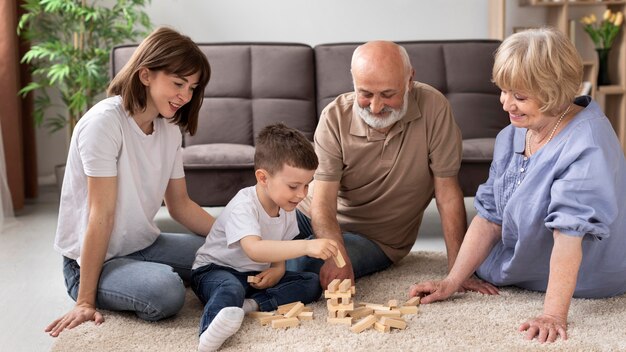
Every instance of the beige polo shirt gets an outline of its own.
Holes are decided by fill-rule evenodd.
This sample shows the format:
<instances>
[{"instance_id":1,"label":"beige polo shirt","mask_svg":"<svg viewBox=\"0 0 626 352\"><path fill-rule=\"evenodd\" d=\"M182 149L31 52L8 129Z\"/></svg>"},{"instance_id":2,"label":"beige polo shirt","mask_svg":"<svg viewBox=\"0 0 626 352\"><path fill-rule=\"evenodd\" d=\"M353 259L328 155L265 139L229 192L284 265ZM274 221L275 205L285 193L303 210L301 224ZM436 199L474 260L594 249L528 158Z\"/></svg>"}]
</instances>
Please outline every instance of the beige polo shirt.
<instances>
[{"instance_id":1,"label":"beige polo shirt","mask_svg":"<svg viewBox=\"0 0 626 352\"><path fill-rule=\"evenodd\" d=\"M440 177L456 176L460 167L462 148L461 133L454 120L449 103L441 93L426 84L414 82L409 98L407 114L391 128L387 135L378 132L368 126L353 109L355 93L347 93L339 96L323 110L314 137L316 150L320 163L315 175L315 180L326 181L340 181L337 203L337 218L342 231L360 234L378 244L390 259L395 262L407 255L415 242L424 211L434 195L433 175ZM314 192L312 188L307 199L300 203L299 209L309 216L310 201Z\"/></svg>"}]
</instances>

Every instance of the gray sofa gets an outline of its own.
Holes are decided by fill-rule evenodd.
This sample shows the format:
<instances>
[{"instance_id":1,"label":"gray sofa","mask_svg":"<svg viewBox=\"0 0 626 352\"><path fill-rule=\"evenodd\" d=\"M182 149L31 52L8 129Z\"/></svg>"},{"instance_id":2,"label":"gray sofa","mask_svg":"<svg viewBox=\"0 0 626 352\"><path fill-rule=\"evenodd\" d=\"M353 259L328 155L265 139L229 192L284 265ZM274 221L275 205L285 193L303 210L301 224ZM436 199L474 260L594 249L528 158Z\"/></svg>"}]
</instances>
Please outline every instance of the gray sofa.
<instances>
[{"instance_id":1,"label":"gray sofa","mask_svg":"<svg viewBox=\"0 0 626 352\"><path fill-rule=\"evenodd\" d=\"M304 44L282 43L216 43L199 45L208 58L212 68L212 77L205 91L205 98L200 114L199 128L194 136L184 135L184 162L189 196L203 206L224 206L239 189L255 183L253 171L254 137L267 124L280 121L299 130L312 139L319 115L323 108L338 95L352 90L352 81L349 70L352 52L359 43L324 44L313 47ZM463 159L459 179L465 196L473 196L479 184L486 180L492 155L495 135L510 122L499 104L499 90L490 81L493 53L500 43L493 40L461 40L457 41L425 41L397 42L407 49L416 73L414 79L430 84L442 92L449 100L463 137ZM114 48L111 54L111 75L116 74L130 57L137 45L122 45Z\"/></svg>"}]
</instances>

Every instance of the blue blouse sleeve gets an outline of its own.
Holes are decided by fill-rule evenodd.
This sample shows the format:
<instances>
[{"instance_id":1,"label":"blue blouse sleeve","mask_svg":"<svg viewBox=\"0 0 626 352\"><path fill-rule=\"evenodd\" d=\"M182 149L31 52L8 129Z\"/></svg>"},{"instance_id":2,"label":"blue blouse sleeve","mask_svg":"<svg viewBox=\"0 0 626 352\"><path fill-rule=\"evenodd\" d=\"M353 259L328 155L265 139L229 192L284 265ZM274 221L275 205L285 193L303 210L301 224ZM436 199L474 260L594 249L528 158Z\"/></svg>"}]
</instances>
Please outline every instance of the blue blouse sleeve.
<instances>
[{"instance_id":1,"label":"blue blouse sleeve","mask_svg":"<svg viewBox=\"0 0 626 352\"><path fill-rule=\"evenodd\" d=\"M577 138L571 138L557 161L556 167L564 170L557 174L551 188L551 201L548 208L548 214L545 220L546 227L573 236L581 236L590 235L594 238L601 239L609 235L609 225L614 222L618 214L617 181L619 177L623 177L614 165L619 165L618 158L623 157L621 148L616 148L616 138L612 130L608 131L606 127L601 124L586 124L573 133L578 134Z\"/></svg>"},{"instance_id":2,"label":"blue blouse sleeve","mask_svg":"<svg viewBox=\"0 0 626 352\"><path fill-rule=\"evenodd\" d=\"M493 223L501 225L502 223L502 218L500 214L498 214L495 201L494 190L493 184L497 174L496 159L491 164L489 173L489 177L486 183L480 185L475 196L474 205L479 215L483 218Z\"/></svg>"}]
</instances>

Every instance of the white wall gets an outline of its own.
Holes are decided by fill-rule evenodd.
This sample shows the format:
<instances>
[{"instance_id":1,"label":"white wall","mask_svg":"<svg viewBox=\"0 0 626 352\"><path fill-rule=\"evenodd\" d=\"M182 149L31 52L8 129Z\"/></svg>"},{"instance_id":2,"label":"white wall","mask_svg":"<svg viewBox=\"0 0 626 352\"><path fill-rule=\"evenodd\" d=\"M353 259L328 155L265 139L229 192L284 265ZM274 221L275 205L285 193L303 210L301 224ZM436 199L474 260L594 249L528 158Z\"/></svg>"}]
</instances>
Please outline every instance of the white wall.
<instances>
[{"instance_id":1,"label":"white wall","mask_svg":"<svg viewBox=\"0 0 626 352\"><path fill-rule=\"evenodd\" d=\"M364 41L379 39L398 41L407 40L452 39L488 39L488 0L266 0L152 0L147 12L155 26L168 25L188 35L197 42L241 42L260 41L305 43L313 46L322 43ZM42 182L51 181L54 165L65 163L67 146L65 132L50 134L45 130L37 130L38 173Z\"/></svg>"}]
</instances>

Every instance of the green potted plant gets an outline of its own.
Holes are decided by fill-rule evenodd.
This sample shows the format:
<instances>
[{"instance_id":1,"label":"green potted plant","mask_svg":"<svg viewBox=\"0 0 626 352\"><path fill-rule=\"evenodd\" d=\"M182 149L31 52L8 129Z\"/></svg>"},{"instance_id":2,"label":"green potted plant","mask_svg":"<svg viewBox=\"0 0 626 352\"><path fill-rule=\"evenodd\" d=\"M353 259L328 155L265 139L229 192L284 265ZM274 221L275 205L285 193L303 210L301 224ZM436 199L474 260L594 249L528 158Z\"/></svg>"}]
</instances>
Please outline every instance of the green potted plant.
<instances>
[{"instance_id":1,"label":"green potted plant","mask_svg":"<svg viewBox=\"0 0 626 352\"><path fill-rule=\"evenodd\" d=\"M37 125L44 123L52 132L69 126L70 134L79 118L96 102L96 98L104 92L109 81L108 72L109 53L113 46L142 38L151 27L149 17L142 9L150 0L119 0L107 1L103 4L97 0L24 0L22 6L25 12L21 17L18 24L18 34L30 42L31 46L21 60L32 66L32 81L20 90L20 94L25 95L33 91L40 92L35 100L34 116ZM67 111L67 116L60 115L45 118L45 112L52 104L47 88L57 88Z\"/></svg>"},{"instance_id":2,"label":"green potted plant","mask_svg":"<svg viewBox=\"0 0 626 352\"><path fill-rule=\"evenodd\" d=\"M70 137L74 127L82 115L103 96L109 81L108 66L110 51L115 45L137 41L143 38L151 27L151 22L143 9L151 0L23 0L21 5L25 12L20 18L17 30L19 35L30 43L31 47L23 56L22 62L29 64L32 70L32 81L19 91L24 96L31 92L37 92L34 99L34 117L36 126L43 125L53 132L67 127ZM46 116L47 110L60 100L65 111L54 116ZM51 99L50 93L58 93L61 99ZM57 184L61 183L57 174Z\"/></svg>"}]
</instances>

